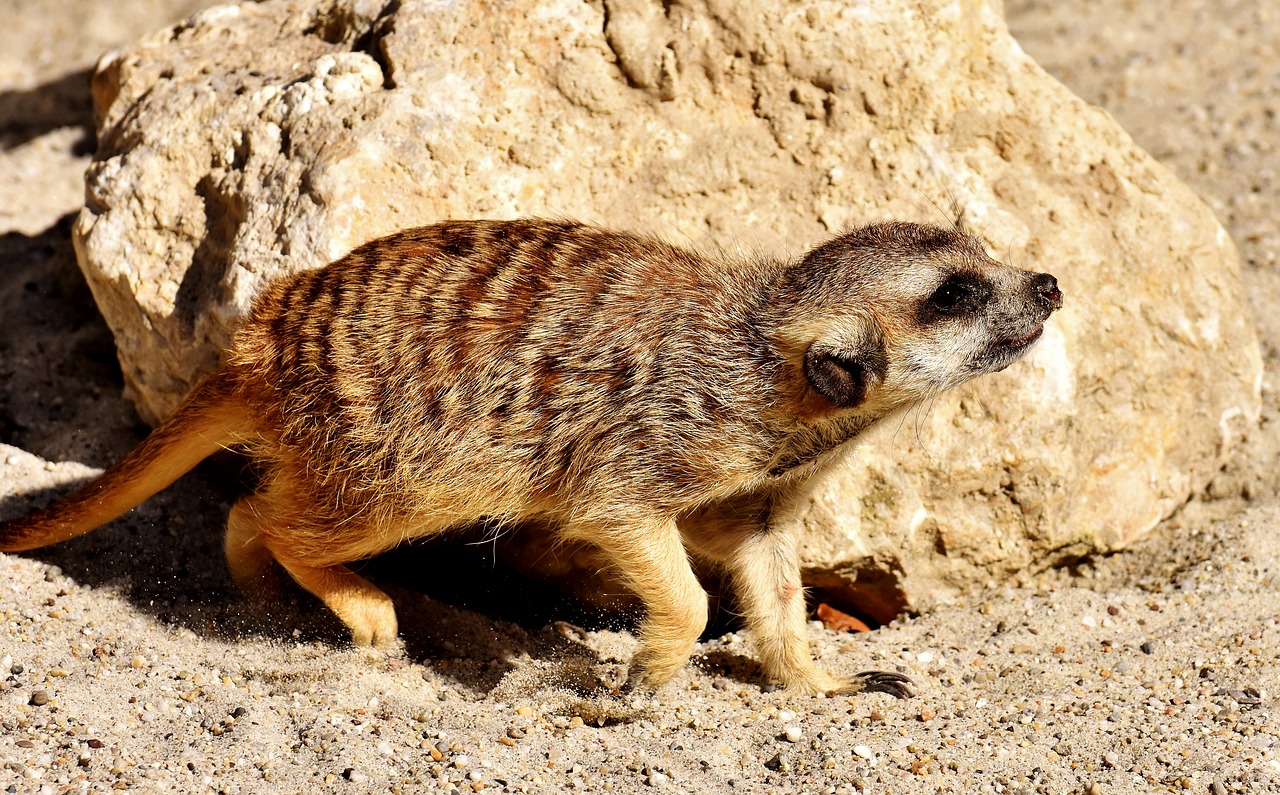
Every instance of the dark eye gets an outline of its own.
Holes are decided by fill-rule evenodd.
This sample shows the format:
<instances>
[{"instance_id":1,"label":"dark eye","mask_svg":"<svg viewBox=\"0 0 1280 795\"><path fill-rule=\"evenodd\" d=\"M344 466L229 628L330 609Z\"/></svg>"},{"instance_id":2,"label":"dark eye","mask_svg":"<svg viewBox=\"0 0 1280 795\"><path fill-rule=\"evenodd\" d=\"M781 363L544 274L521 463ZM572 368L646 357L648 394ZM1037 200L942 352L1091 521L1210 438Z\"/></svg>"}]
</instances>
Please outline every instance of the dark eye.
<instances>
[{"instance_id":1,"label":"dark eye","mask_svg":"<svg viewBox=\"0 0 1280 795\"><path fill-rule=\"evenodd\" d=\"M955 309L973 295L972 285L963 279L954 276L947 279L936 291L930 300L936 308L943 311L950 311Z\"/></svg>"},{"instance_id":2,"label":"dark eye","mask_svg":"<svg viewBox=\"0 0 1280 795\"><path fill-rule=\"evenodd\" d=\"M947 278L926 301L925 314L935 317L951 317L975 313L980 310L990 297L991 287L984 279L973 274L965 273L956 273Z\"/></svg>"}]
</instances>

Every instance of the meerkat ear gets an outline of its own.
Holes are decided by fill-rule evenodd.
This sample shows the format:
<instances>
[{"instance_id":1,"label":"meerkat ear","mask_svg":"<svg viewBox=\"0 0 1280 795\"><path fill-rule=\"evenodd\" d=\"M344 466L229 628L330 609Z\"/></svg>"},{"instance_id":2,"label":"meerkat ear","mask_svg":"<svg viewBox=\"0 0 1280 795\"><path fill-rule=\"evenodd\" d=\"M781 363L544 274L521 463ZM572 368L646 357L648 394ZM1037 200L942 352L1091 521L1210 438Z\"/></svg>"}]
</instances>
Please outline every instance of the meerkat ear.
<instances>
[{"instance_id":1,"label":"meerkat ear","mask_svg":"<svg viewBox=\"0 0 1280 795\"><path fill-rule=\"evenodd\" d=\"M838 408L852 408L862 404L867 398L869 390L884 379L887 369L887 359L882 345L867 339L864 344L852 348L836 347L824 342L814 342L807 350L804 359L804 372L810 386Z\"/></svg>"}]
</instances>

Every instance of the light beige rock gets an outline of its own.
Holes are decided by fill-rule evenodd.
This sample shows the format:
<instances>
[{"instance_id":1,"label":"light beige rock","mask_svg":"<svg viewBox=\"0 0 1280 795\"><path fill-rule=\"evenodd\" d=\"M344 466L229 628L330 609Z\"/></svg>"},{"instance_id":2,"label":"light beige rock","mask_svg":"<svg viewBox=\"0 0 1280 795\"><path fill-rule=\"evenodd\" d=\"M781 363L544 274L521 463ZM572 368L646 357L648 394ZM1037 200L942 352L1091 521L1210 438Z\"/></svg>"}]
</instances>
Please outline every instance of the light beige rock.
<instances>
[{"instance_id":1,"label":"light beige rock","mask_svg":"<svg viewBox=\"0 0 1280 795\"><path fill-rule=\"evenodd\" d=\"M940 399L879 435L840 476L816 488L808 516L810 577L881 618L904 606L924 607L961 589L1073 555L1123 546L1169 514L1205 483L1258 410L1260 359L1242 299L1234 247L1205 206L1100 111L1078 100L1039 69L1008 35L998 8L985 3L918 0L804 3L517 0L495 15L489 5L403 0L389 17L368 0L277 2L213 9L105 58L94 83L102 129L76 239L81 262L117 339L130 391L147 417L163 416L209 366L263 279L284 271L318 266L366 240L403 227L447 218L557 215L645 231L695 245L795 253L846 225L892 217L945 223L952 203L999 256L1058 275L1068 301L1027 361Z\"/></svg>"}]
</instances>

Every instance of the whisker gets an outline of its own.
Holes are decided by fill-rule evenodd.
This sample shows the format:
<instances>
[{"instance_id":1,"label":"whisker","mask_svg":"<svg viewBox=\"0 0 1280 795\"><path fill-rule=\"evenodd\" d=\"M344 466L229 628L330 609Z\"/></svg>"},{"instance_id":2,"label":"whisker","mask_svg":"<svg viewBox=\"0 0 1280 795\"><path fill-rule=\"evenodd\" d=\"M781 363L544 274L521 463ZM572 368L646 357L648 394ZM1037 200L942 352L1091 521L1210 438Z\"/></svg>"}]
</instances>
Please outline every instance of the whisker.
<instances>
[{"instance_id":1,"label":"whisker","mask_svg":"<svg viewBox=\"0 0 1280 795\"><path fill-rule=\"evenodd\" d=\"M921 425L928 417L935 405L939 393L935 392L929 396L927 400L917 405L914 409L917 413L915 427L917 443L928 458L933 459L933 455L921 437L920 432Z\"/></svg>"},{"instance_id":2,"label":"whisker","mask_svg":"<svg viewBox=\"0 0 1280 795\"><path fill-rule=\"evenodd\" d=\"M910 411L905 411L900 414L898 423L890 439L890 443L896 442L897 437L904 425L907 417Z\"/></svg>"}]
</instances>

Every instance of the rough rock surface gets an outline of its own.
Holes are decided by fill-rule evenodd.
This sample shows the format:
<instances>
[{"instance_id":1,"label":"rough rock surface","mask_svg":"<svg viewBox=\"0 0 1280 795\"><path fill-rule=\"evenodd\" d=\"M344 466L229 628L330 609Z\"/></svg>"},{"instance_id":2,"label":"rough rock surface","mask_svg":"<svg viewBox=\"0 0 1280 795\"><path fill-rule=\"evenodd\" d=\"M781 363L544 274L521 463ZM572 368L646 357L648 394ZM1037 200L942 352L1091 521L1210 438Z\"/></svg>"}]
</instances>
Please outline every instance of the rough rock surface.
<instances>
[{"instance_id":1,"label":"rough rock surface","mask_svg":"<svg viewBox=\"0 0 1280 795\"><path fill-rule=\"evenodd\" d=\"M889 0L864 4L672 3L661 13L643 2L515 2L498 14L481 3L331 1L218 7L104 59L94 80L100 140L75 238L81 264L116 338L127 382L144 416L162 416L209 366L262 280L280 271L318 266L362 242L398 228L445 218L562 215L660 234L695 244L794 253L848 224L890 217L946 221L938 206L954 203L998 255L1057 274L1068 302L1027 362L947 396L890 429L814 496L806 555L814 582L841 591L877 618L905 605L922 607L962 586L1092 550L1117 548L1142 534L1206 483L1258 409L1259 356L1241 293L1234 247L1205 206L1101 112L1075 97L1040 70L1008 35L998 10L984 3Z\"/></svg>"}]
</instances>

